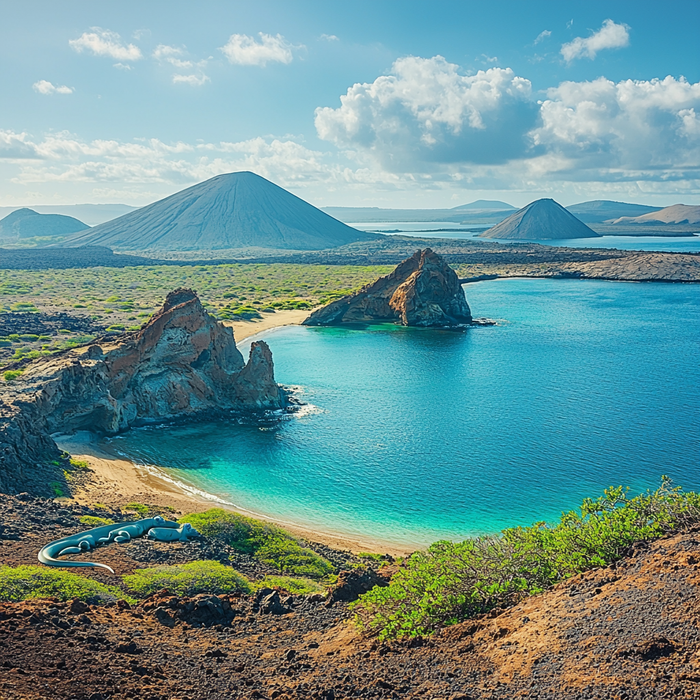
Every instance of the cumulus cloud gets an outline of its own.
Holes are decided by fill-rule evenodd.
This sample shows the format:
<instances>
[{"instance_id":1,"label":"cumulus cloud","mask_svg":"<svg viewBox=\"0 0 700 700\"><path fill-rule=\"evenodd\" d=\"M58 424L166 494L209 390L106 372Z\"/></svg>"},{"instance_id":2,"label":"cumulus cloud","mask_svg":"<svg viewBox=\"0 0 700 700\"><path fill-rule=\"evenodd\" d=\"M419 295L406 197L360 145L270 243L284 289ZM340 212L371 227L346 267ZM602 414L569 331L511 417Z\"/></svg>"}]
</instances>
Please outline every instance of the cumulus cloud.
<instances>
[{"instance_id":1,"label":"cumulus cloud","mask_svg":"<svg viewBox=\"0 0 700 700\"><path fill-rule=\"evenodd\" d=\"M20 133L0 129L0 159L35 159L43 157L38 152L35 144L30 141L28 134L24 132Z\"/></svg>"},{"instance_id":2,"label":"cumulus cloud","mask_svg":"<svg viewBox=\"0 0 700 700\"><path fill-rule=\"evenodd\" d=\"M575 59L585 57L594 59L599 51L606 49L622 48L629 45L629 27L624 24L617 24L609 18L603 22L601 29L586 38L579 37L561 46L561 54L568 63Z\"/></svg>"},{"instance_id":3,"label":"cumulus cloud","mask_svg":"<svg viewBox=\"0 0 700 700\"><path fill-rule=\"evenodd\" d=\"M206 60L196 62L185 58L185 49L161 44L157 46L152 55L155 60L162 64L168 64L181 71L190 71L187 73L175 73L172 77L172 82L176 84L187 84L193 86L200 86L210 81L210 79L203 71L207 64Z\"/></svg>"},{"instance_id":4,"label":"cumulus cloud","mask_svg":"<svg viewBox=\"0 0 700 700\"><path fill-rule=\"evenodd\" d=\"M252 170L285 186L324 182L331 183L347 179L343 169L328 160L328 154L312 150L290 139L256 138L244 141L190 144L182 142L166 143L158 139L146 139L127 142L110 139L84 141L68 132L54 133L34 142L27 135L0 131L0 158L42 158L41 164L25 164L13 181L20 184L41 183L119 183L118 187L160 183L184 185L203 180L225 172Z\"/></svg>"},{"instance_id":5,"label":"cumulus cloud","mask_svg":"<svg viewBox=\"0 0 700 700\"><path fill-rule=\"evenodd\" d=\"M339 37L333 34L327 34L323 33L325 34L321 34L320 38L326 41L332 42L333 41L339 41Z\"/></svg>"},{"instance_id":6,"label":"cumulus cloud","mask_svg":"<svg viewBox=\"0 0 700 700\"><path fill-rule=\"evenodd\" d=\"M463 162L480 163L500 163L524 155L528 147L526 134L534 127L538 109L531 99L531 81L516 76L511 69L491 68L471 76L461 75L458 66L438 56L432 58L408 57L395 62L389 75L381 76L372 83L354 84L341 99L341 106L335 109L327 107L316 109L315 124L319 137L342 147L357 149L371 155L389 172L434 169L434 164Z\"/></svg>"},{"instance_id":7,"label":"cumulus cloud","mask_svg":"<svg viewBox=\"0 0 700 700\"><path fill-rule=\"evenodd\" d=\"M75 91L68 86L62 85L53 85L50 81L44 80L40 80L33 84L33 89L37 92L44 95L57 94L71 94Z\"/></svg>"},{"instance_id":8,"label":"cumulus cloud","mask_svg":"<svg viewBox=\"0 0 700 700\"><path fill-rule=\"evenodd\" d=\"M174 74L171 81L175 84L187 84L193 86L201 86L210 81L210 78L206 74L200 73L202 74Z\"/></svg>"},{"instance_id":9,"label":"cumulus cloud","mask_svg":"<svg viewBox=\"0 0 700 700\"><path fill-rule=\"evenodd\" d=\"M121 62L128 61L134 61L144 58L141 51L135 44L123 44L120 34L94 26L90 32L85 32L77 39L69 40L69 46L79 53L88 51L97 56L105 56Z\"/></svg>"},{"instance_id":10,"label":"cumulus cloud","mask_svg":"<svg viewBox=\"0 0 700 700\"><path fill-rule=\"evenodd\" d=\"M549 30L543 30L536 38L534 41L535 45L539 43L551 35L552 32Z\"/></svg>"},{"instance_id":11,"label":"cumulus cloud","mask_svg":"<svg viewBox=\"0 0 700 700\"><path fill-rule=\"evenodd\" d=\"M288 64L293 60L293 50L299 48L291 44L279 34L275 36L259 32L260 42L251 36L243 34L235 34L231 35L226 45L220 48L230 63L241 65L252 65L264 67L269 62L277 62Z\"/></svg>"}]
</instances>

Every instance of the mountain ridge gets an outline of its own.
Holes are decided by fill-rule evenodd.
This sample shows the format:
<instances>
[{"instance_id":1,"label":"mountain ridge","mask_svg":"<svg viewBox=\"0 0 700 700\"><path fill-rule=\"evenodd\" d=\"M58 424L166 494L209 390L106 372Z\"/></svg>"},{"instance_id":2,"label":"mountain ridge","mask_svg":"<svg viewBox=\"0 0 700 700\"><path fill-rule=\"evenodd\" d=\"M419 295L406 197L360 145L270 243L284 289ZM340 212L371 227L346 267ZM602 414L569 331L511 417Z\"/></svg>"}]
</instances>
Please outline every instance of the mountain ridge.
<instances>
[{"instance_id":1,"label":"mountain ridge","mask_svg":"<svg viewBox=\"0 0 700 700\"><path fill-rule=\"evenodd\" d=\"M533 201L477 237L485 238L527 240L547 240L601 237L570 212L552 199L545 198Z\"/></svg>"},{"instance_id":2,"label":"mountain ridge","mask_svg":"<svg viewBox=\"0 0 700 700\"><path fill-rule=\"evenodd\" d=\"M316 250L335 247L356 241L373 240L377 235L359 231L341 222L289 192L256 174L246 171L219 175L91 229L89 233L73 236L63 243L68 246L101 245L120 250L211 250L256 247L296 250Z\"/></svg>"}]
</instances>

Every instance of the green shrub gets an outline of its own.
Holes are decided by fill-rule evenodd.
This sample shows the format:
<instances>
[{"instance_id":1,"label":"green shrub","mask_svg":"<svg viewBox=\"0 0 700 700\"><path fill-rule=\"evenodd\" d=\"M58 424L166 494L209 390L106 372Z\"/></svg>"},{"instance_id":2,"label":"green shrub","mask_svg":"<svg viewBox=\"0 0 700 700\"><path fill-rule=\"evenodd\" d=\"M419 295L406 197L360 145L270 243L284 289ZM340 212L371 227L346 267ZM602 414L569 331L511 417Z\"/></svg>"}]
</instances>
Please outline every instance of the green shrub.
<instances>
[{"instance_id":1,"label":"green shrub","mask_svg":"<svg viewBox=\"0 0 700 700\"><path fill-rule=\"evenodd\" d=\"M675 529L700 521L700 494L682 492L663 477L661 488L629 500L623 487L607 489L597 500L585 499L579 511L564 513L557 524L537 523L531 526L508 529L496 536L484 536L458 543L436 542L427 551L413 554L385 588L375 587L354 604L357 622L364 630L378 634L383 639L429 634L440 627L454 623L495 608L510 605L527 595L538 593L575 574L619 560L633 543L658 537Z\"/></svg>"},{"instance_id":2,"label":"green shrub","mask_svg":"<svg viewBox=\"0 0 700 700\"><path fill-rule=\"evenodd\" d=\"M20 334L20 339L25 341L28 342L33 342L39 340L39 335L26 333L28 334Z\"/></svg>"},{"instance_id":3,"label":"green shrub","mask_svg":"<svg viewBox=\"0 0 700 700\"><path fill-rule=\"evenodd\" d=\"M133 574L124 576L123 580L128 589L140 596L146 596L165 588L175 595L193 595L200 593L222 594L227 593L250 593L252 588L248 580L233 569L215 561L195 561L183 565L161 566L137 570Z\"/></svg>"},{"instance_id":4,"label":"green shrub","mask_svg":"<svg viewBox=\"0 0 700 700\"><path fill-rule=\"evenodd\" d=\"M94 516L84 515L79 518L79 523L93 527L98 527L100 526L114 524L115 521L109 518Z\"/></svg>"},{"instance_id":5,"label":"green shrub","mask_svg":"<svg viewBox=\"0 0 700 700\"><path fill-rule=\"evenodd\" d=\"M88 462L84 460L79 460L74 458L70 458L69 462L71 467L75 469L84 470L90 470L90 466Z\"/></svg>"},{"instance_id":6,"label":"green shrub","mask_svg":"<svg viewBox=\"0 0 700 700\"><path fill-rule=\"evenodd\" d=\"M324 593L326 589L322 585L315 581L308 578L301 578L281 576L273 576L269 575L260 581L256 581L254 585L258 589L263 587L278 588L295 595L307 595L317 593Z\"/></svg>"},{"instance_id":7,"label":"green shrub","mask_svg":"<svg viewBox=\"0 0 700 700\"><path fill-rule=\"evenodd\" d=\"M121 509L124 511L134 511L139 514L143 518L147 517L150 515L161 515L175 512L174 508L170 506L149 505L136 502L129 502Z\"/></svg>"},{"instance_id":8,"label":"green shrub","mask_svg":"<svg viewBox=\"0 0 700 700\"><path fill-rule=\"evenodd\" d=\"M8 370L3 373L4 381L9 382L13 381L16 379L22 374L22 370Z\"/></svg>"},{"instance_id":9,"label":"green shrub","mask_svg":"<svg viewBox=\"0 0 700 700\"><path fill-rule=\"evenodd\" d=\"M328 561L300 543L293 535L273 524L221 509L211 509L205 512L187 515L182 517L179 522L189 522L196 529L205 536L219 539L238 551L253 556L260 561L275 568L284 574L291 574L320 580L333 572L333 567Z\"/></svg>"},{"instance_id":10,"label":"green shrub","mask_svg":"<svg viewBox=\"0 0 700 700\"><path fill-rule=\"evenodd\" d=\"M92 603L113 601L126 598L131 602L137 602L125 596L120 589L106 585L80 575L45 567L25 565L16 567L0 566L0 601L18 601L43 598L57 598L63 601L77 598Z\"/></svg>"},{"instance_id":11,"label":"green shrub","mask_svg":"<svg viewBox=\"0 0 700 700\"><path fill-rule=\"evenodd\" d=\"M60 482L55 481L50 483L50 487L55 497L60 498L65 496L64 487Z\"/></svg>"},{"instance_id":12,"label":"green shrub","mask_svg":"<svg viewBox=\"0 0 700 700\"><path fill-rule=\"evenodd\" d=\"M65 329L60 329L56 332L58 332L58 334L71 334L72 332L71 330Z\"/></svg>"}]
</instances>

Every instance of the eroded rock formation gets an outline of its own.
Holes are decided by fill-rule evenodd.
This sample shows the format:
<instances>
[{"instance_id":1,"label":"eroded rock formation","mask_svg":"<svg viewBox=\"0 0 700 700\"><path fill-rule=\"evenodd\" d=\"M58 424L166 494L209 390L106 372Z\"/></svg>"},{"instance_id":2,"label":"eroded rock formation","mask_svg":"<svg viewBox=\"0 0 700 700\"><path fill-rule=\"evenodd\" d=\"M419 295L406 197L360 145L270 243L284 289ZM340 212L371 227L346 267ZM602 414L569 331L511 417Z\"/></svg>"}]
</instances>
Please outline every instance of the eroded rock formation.
<instances>
[{"instance_id":1,"label":"eroded rock formation","mask_svg":"<svg viewBox=\"0 0 700 700\"><path fill-rule=\"evenodd\" d=\"M275 381L271 352L263 341L253 343L247 365L236 347L232 330L219 323L204 310L196 294L190 290L180 289L169 294L162 309L139 331L116 341L111 339L31 363L17 381L1 385L0 398L0 491L17 488L25 484L28 470L44 461L54 459L59 452L49 435L85 430L111 435L135 425L209 413L277 409L285 404L284 394Z\"/></svg>"},{"instance_id":2,"label":"eroded rock formation","mask_svg":"<svg viewBox=\"0 0 700 700\"><path fill-rule=\"evenodd\" d=\"M472 315L456 273L441 257L429 249L418 250L414 255L400 263L392 273L364 287L357 292L337 300L314 312L304 321L304 325L337 325L343 323L365 323L375 321L394 321L406 326L447 327L472 323Z\"/></svg>"}]
</instances>

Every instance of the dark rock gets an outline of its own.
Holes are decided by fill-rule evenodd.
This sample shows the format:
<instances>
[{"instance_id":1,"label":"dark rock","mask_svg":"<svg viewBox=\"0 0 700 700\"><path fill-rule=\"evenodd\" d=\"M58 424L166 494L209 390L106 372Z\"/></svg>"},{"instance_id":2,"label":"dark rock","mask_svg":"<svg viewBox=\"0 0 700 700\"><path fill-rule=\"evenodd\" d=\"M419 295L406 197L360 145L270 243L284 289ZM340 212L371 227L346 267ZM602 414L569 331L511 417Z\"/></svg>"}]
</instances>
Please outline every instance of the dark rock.
<instances>
[{"instance_id":1,"label":"dark rock","mask_svg":"<svg viewBox=\"0 0 700 700\"><path fill-rule=\"evenodd\" d=\"M86 613L91 607L83 601L76 599L71 602L70 607L70 612L78 614Z\"/></svg>"},{"instance_id":2,"label":"dark rock","mask_svg":"<svg viewBox=\"0 0 700 700\"><path fill-rule=\"evenodd\" d=\"M471 323L472 316L457 275L444 260L430 249L418 250L414 255L400 263L392 273L352 294L331 303L313 313L304 321L304 325L338 325L344 323L366 323L376 321L394 321L406 326L441 327L458 326Z\"/></svg>"},{"instance_id":3,"label":"dark rock","mask_svg":"<svg viewBox=\"0 0 700 700\"><path fill-rule=\"evenodd\" d=\"M282 604L278 591L273 591L273 592L264 597L260 602L259 609L261 614L276 614L274 615L284 614L291 611Z\"/></svg>"},{"instance_id":4,"label":"dark rock","mask_svg":"<svg viewBox=\"0 0 700 700\"><path fill-rule=\"evenodd\" d=\"M338 601L348 602L352 602L358 599L360 595L366 593L376 586L387 586L389 581L370 568L360 571L341 571L338 576L337 584L329 593L326 604L329 606Z\"/></svg>"}]
</instances>

